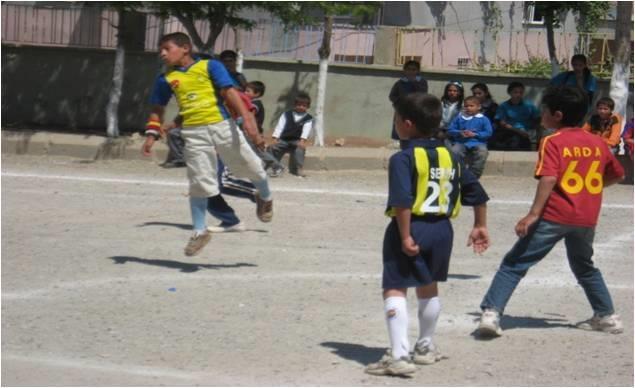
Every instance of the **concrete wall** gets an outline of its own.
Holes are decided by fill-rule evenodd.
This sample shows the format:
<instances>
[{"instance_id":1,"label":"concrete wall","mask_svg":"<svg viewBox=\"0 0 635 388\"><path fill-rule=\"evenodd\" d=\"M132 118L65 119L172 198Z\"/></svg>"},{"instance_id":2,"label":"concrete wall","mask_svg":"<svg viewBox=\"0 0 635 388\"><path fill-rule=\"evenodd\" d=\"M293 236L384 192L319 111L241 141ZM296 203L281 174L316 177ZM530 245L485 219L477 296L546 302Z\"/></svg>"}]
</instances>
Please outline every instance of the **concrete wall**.
<instances>
[{"instance_id":1,"label":"concrete wall","mask_svg":"<svg viewBox=\"0 0 635 388\"><path fill-rule=\"evenodd\" d=\"M107 102L114 55L113 51L33 47L17 47L2 45L2 127L19 125L103 130L105 123L104 113ZM325 129L327 137L362 137L384 142L389 138L393 113L387 97L391 87L401 74L401 70L395 67L371 65L330 65L325 112ZM244 71L248 79L262 81L268 86L263 101L266 111L265 128L272 129L280 113L291 107L294 92L305 89L314 99L317 94L317 63L246 59ZM156 55L149 53L133 53L126 57L126 70L120 114L121 128L134 132L144 127L148 107L147 101L158 66ZM436 72L428 71L423 73L430 86L430 93L440 97L448 80L461 80L467 89L476 82L487 82L497 102L506 99L506 85L514 79L527 84L527 96L537 103L548 80L509 75L457 72ZM600 96L608 94L608 81L599 81ZM176 110L172 105L169 116Z\"/></svg>"},{"instance_id":2,"label":"concrete wall","mask_svg":"<svg viewBox=\"0 0 635 388\"><path fill-rule=\"evenodd\" d=\"M112 80L115 53L111 50L104 50L38 47L2 45L2 110L3 126L18 124L71 128L105 128L105 109ZM120 125L124 128L138 128L143 124L147 110L146 102L154 79L159 69L157 55L139 53L126 56L123 93L120 106Z\"/></svg>"}]
</instances>

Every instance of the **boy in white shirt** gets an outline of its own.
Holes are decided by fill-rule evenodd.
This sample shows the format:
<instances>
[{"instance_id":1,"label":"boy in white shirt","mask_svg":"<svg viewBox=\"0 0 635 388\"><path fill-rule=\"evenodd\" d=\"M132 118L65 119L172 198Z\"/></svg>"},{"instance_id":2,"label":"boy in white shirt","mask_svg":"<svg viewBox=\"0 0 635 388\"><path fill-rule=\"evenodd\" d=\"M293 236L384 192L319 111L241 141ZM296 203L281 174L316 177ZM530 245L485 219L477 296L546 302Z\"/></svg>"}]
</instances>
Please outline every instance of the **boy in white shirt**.
<instances>
[{"instance_id":1,"label":"boy in white shirt","mask_svg":"<svg viewBox=\"0 0 635 388\"><path fill-rule=\"evenodd\" d=\"M311 133L313 122L313 117L306 112L310 106L311 100L310 96L304 92L300 92L295 96L294 109L283 113L280 117L272 135L274 143L268 149L279 162L285 153L290 153L290 172L300 177L304 177L303 168L306 149L306 142ZM292 167L295 166L295 172Z\"/></svg>"}]
</instances>

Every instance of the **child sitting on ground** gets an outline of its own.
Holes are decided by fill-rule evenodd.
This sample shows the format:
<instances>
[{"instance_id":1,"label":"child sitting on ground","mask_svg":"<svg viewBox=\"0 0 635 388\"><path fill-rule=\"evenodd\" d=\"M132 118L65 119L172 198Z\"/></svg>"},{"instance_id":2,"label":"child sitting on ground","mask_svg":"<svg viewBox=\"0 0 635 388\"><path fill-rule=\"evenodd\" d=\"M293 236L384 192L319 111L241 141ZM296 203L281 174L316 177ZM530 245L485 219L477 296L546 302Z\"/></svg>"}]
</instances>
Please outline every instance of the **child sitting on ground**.
<instances>
[{"instance_id":1,"label":"child sitting on ground","mask_svg":"<svg viewBox=\"0 0 635 388\"><path fill-rule=\"evenodd\" d=\"M588 122L584 124L583 129L599 136L604 140L614 154L617 152L620 141L620 137L622 126L622 119L620 115L613 112L615 104L611 98L607 97L603 97L598 100L596 104L596 113L591 116Z\"/></svg>"},{"instance_id":2,"label":"child sitting on ground","mask_svg":"<svg viewBox=\"0 0 635 388\"><path fill-rule=\"evenodd\" d=\"M468 245L472 245L475 252L481 253L489 247L489 238L486 223L486 204L488 197L477 179L470 172L462 169L462 162L447 149L441 141L434 138L441 118L441 103L435 96L420 93L413 93L395 102L395 127L401 140L402 150L391 157L389 163L389 187L387 216L392 218L385 232L383 247L383 278L382 283L385 315L391 347L380 361L369 365L365 372L374 375L389 375L408 376L417 370L411 361L408 337L408 311L406 302L407 288L416 288L419 308L419 337L414 348L413 363L424 365L435 363L442 358L433 337L441 307L438 296L437 282L447 280L453 235L450 219L458 214L461 205L474 206L474 226L468 238Z\"/></svg>"},{"instance_id":3,"label":"child sitting on ground","mask_svg":"<svg viewBox=\"0 0 635 388\"><path fill-rule=\"evenodd\" d=\"M464 158L470 171L478 178L482 175L488 155L487 141L492 134L492 127L489 119L480 113L481 107L478 97L470 96L464 99L464 110L452 122L448 130L448 137L452 145L452 151L456 154Z\"/></svg>"},{"instance_id":4,"label":"child sitting on ground","mask_svg":"<svg viewBox=\"0 0 635 388\"><path fill-rule=\"evenodd\" d=\"M286 153L290 153L290 172L300 177L305 177L303 170L307 141L308 137L310 136L313 123L313 117L306 112L310 106L311 100L310 96L304 92L300 92L295 96L294 109L286 112L281 115L272 135L274 142L268 149L279 162ZM291 169L294 165L294 170Z\"/></svg>"}]
</instances>

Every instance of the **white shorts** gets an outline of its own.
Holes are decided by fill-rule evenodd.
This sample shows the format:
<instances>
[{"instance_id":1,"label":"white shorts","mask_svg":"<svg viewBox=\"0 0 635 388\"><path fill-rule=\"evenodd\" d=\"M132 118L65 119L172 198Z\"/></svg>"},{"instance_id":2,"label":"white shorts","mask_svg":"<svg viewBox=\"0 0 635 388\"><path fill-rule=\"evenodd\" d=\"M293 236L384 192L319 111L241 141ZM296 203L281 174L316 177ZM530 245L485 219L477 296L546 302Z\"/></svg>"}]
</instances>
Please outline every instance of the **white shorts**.
<instances>
[{"instance_id":1,"label":"white shorts","mask_svg":"<svg viewBox=\"0 0 635 388\"><path fill-rule=\"evenodd\" d=\"M187 174L189 182L189 195L193 197L209 197L218 195L220 191L217 178L218 156L227 165L235 176L256 181L266 180L266 173L259 158L246 141L243 134L234 121L229 119L218 123L202 126L184 127L181 134L185 142L184 155L187 166Z\"/></svg>"}]
</instances>

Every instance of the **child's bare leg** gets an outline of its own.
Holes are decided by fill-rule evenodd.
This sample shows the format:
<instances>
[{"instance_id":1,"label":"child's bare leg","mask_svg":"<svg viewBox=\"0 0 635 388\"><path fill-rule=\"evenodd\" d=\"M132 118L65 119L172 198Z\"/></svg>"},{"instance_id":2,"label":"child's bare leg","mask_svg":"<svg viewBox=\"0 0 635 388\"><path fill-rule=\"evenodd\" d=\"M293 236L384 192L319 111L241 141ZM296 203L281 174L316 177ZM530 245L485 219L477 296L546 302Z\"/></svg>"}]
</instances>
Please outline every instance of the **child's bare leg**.
<instances>
[{"instance_id":1,"label":"child's bare leg","mask_svg":"<svg viewBox=\"0 0 635 388\"><path fill-rule=\"evenodd\" d=\"M407 289L384 289L383 295L384 299L384 309L391 346L392 355L394 359L399 359L404 356L409 357L408 326L408 315L406 301Z\"/></svg>"},{"instance_id":2,"label":"child's bare leg","mask_svg":"<svg viewBox=\"0 0 635 388\"><path fill-rule=\"evenodd\" d=\"M427 347L433 343L433 337L441 308L440 302L438 296L437 281L430 284L416 289L418 301L419 336L417 340L417 347Z\"/></svg>"}]
</instances>

